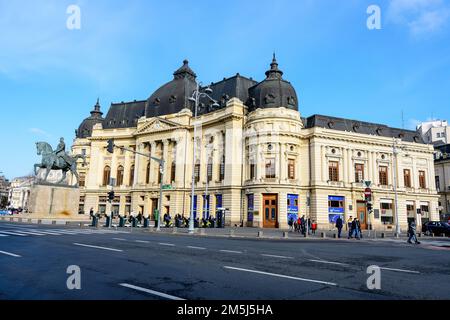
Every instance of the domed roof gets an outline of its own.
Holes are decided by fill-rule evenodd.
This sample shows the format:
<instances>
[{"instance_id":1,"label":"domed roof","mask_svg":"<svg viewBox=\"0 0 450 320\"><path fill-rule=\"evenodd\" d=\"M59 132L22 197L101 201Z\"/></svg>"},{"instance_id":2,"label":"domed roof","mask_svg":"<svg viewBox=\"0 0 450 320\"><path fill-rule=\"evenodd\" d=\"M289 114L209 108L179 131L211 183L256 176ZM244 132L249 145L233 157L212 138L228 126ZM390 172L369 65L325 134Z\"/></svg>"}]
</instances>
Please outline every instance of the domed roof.
<instances>
[{"instance_id":1,"label":"domed roof","mask_svg":"<svg viewBox=\"0 0 450 320\"><path fill-rule=\"evenodd\" d=\"M266 79L249 89L249 98L246 104L249 108L249 112L260 108L266 108L283 107L298 111L298 103L296 91L290 83L282 78L283 72L278 69L278 64L274 53L270 69L266 73Z\"/></svg>"},{"instance_id":2,"label":"domed roof","mask_svg":"<svg viewBox=\"0 0 450 320\"><path fill-rule=\"evenodd\" d=\"M174 79L161 87L154 93L150 97L146 102L145 115L148 118L164 115L177 113L181 111L182 109L190 107L189 99L196 88L196 73L189 67L187 59L183 61L183 66L173 73Z\"/></svg>"},{"instance_id":3,"label":"domed roof","mask_svg":"<svg viewBox=\"0 0 450 320\"><path fill-rule=\"evenodd\" d=\"M94 105L94 110L91 111L91 116L85 119L81 124L76 132L76 137L79 138L86 138L91 136L92 135L92 131L94 126L99 123L103 123L104 120L102 116L103 114L100 110L100 106L99 101L97 98L97 102L95 106Z\"/></svg>"}]
</instances>

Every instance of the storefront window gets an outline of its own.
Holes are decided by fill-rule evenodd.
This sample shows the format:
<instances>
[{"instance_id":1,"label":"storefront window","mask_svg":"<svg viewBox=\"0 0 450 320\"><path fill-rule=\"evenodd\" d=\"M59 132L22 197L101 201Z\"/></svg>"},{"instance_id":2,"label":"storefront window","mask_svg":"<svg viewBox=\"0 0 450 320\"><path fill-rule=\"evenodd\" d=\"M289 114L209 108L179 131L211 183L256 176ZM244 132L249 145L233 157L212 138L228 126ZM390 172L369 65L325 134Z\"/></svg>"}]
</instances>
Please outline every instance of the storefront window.
<instances>
[{"instance_id":1,"label":"storefront window","mask_svg":"<svg viewBox=\"0 0 450 320\"><path fill-rule=\"evenodd\" d=\"M329 222L331 223L335 223L338 217L341 217L343 220L343 216L345 212L345 197L339 196L329 196L328 198L328 202Z\"/></svg>"},{"instance_id":2,"label":"storefront window","mask_svg":"<svg viewBox=\"0 0 450 320\"><path fill-rule=\"evenodd\" d=\"M392 224L394 223L393 212L393 208L392 201L384 201L380 203L381 213L381 222L384 224Z\"/></svg>"},{"instance_id":3,"label":"storefront window","mask_svg":"<svg viewBox=\"0 0 450 320\"><path fill-rule=\"evenodd\" d=\"M247 202L248 206L247 211L247 221L249 222L253 222L254 220L254 215L253 217L254 211L254 196L253 194L249 194L248 196L247 194Z\"/></svg>"}]
</instances>

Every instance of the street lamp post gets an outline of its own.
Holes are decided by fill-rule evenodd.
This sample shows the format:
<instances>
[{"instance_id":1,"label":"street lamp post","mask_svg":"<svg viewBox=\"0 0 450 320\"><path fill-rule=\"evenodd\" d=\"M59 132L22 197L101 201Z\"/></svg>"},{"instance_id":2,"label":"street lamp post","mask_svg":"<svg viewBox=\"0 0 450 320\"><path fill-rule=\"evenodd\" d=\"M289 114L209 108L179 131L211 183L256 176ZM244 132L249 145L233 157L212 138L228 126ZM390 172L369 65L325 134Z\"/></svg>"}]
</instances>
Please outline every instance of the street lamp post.
<instances>
[{"instance_id":1,"label":"street lamp post","mask_svg":"<svg viewBox=\"0 0 450 320\"><path fill-rule=\"evenodd\" d=\"M398 168L397 159L399 152L398 148L397 147L397 141L394 137L393 142L393 153L394 157L393 161L394 179L394 185L395 205L395 214L396 230L395 235L397 238L401 235L401 231L399 221L398 211L399 212L398 208L398 204L397 183L397 179L398 181L397 172Z\"/></svg>"},{"instance_id":2,"label":"street lamp post","mask_svg":"<svg viewBox=\"0 0 450 320\"><path fill-rule=\"evenodd\" d=\"M197 124L196 122L198 114L198 110L199 102L200 98L205 97L209 98L213 103L213 107L217 107L219 106L217 102L208 95L212 93L212 91L209 87L205 89L205 92L200 92L200 83L196 81L196 89L193 93L191 98L188 99L194 103L194 114L193 149L192 173L191 200L191 206L188 232L191 234L195 232L194 223L194 209L195 187L195 170L196 154Z\"/></svg>"}]
</instances>

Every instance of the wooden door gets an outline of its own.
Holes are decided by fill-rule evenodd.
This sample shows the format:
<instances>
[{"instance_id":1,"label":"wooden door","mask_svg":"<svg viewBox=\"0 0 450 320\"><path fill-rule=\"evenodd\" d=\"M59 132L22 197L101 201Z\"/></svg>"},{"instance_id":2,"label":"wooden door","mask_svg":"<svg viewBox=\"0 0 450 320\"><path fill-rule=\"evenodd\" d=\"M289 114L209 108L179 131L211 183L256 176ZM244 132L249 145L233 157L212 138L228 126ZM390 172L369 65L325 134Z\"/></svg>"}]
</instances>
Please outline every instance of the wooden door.
<instances>
[{"instance_id":1,"label":"wooden door","mask_svg":"<svg viewBox=\"0 0 450 320\"><path fill-rule=\"evenodd\" d=\"M367 212L366 203L362 201L363 202L357 202L357 210L358 218L360 222L361 228L363 230L367 230L368 227L367 222L368 217L367 216Z\"/></svg>"},{"instance_id":2,"label":"wooden door","mask_svg":"<svg viewBox=\"0 0 450 320\"><path fill-rule=\"evenodd\" d=\"M263 227L266 228L277 228L278 226L278 206L277 195L271 194L266 194L268 195L263 195Z\"/></svg>"}]
</instances>

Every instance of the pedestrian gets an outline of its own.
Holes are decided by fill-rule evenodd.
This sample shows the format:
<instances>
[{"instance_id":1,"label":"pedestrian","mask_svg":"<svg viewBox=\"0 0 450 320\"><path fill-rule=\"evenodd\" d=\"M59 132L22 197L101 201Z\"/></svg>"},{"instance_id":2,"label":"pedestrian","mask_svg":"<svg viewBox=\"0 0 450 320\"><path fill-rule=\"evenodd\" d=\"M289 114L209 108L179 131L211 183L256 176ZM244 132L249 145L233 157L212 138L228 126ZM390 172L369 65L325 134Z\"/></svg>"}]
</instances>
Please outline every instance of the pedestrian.
<instances>
[{"instance_id":1,"label":"pedestrian","mask_svg":"<svg viewBox=\"0 0 450 320\"><path fill-rule=\"evenodd\" d=\"M289 216L288 223L289 228L289 232L292 232L293 230L294 224L294 220L292 216Z\"/></svg>"},{"instance_id":2,"label":"pedestrian","mask_svg":"<svg viewBox=\"0 0 450 320\"><path fill-rule=\"evenodd\" d=\"M358 223L357 218L354 218L352 222L351 226L352 234L351 232L351 237L352 239L354 234L355 236L355 238L360 239L359 234L358 227Z\"/></svg>"},{"instance_id":3,"label":"pedestrian","mask_svg":"<svg viewBox=\"0 0 450 320\"><path fill-rule=\"evenodd\" d=\"M301 231L302 220L301 217L298 217L296 225L296 231L300 233Z\"/></svg>"},{"instance_id":4,"label":"pedestrian","mask_svg":"<svg viewBox=\"0 0 450 320\"><path fill-rule=\"evenodd\" d=\"M315 236L317 228L317 224L315 220L314 219L311 225L312 234L314 234Z\"/></svg>"},{"instance_id":5,"label":"pedestrian","mask_svg":"<svg viewBox=\"0 0 450 320\"><path fill-rule=\"evenodd\" d=\"M360 222L358 218L356 218L356 227L358 238L359 239L363 238L362 237L362 233L361 226Z\"/></svg>"},{"instance_id":6,"label":"pedestrian","mask_svg":"<svg viewBox=\"0 0 450 320\"><path fill-rule=\"evenodd\" d=\"M350 216L347 222L348 239L352 238L353 231L352 227L353 223L353 219L352 216Z\"/></svg>"},{"instance_id":7,"label":"pedestrian","mask_svg":"<svg viewBox=\"0 0 450 320\"><path fill-rule=\"evenodd\" d=\"M412 244L412 241L410 240L414 240L415 244L420 244L420 243L417 238L416 233L416 225L414 221L410 221L408 224L408 235L409 237L407 242L411 244Z\"/></svg>"},{"instance_id":8,"label":"pedestrian","mask_svg":"<svg viewBox=\"0 0 450 320\"><path fill-rule=\"evenodd\" d=\"M341 233L343 226L343 221L341 217L342 216L338 216L337 220L336 221L336 227L338 230L338 238L341 238Z\"/></svg>"},{"instance_id":9,"label":"pedestrian","mask_svg":"<svg viewBox=\"0 0 450 320\"><path fill-rule=\"evenodd\" d=\"M92 207L90 210L90 216L91 218L94 217L94 210Z\"/></svg>"}]
</instances>

